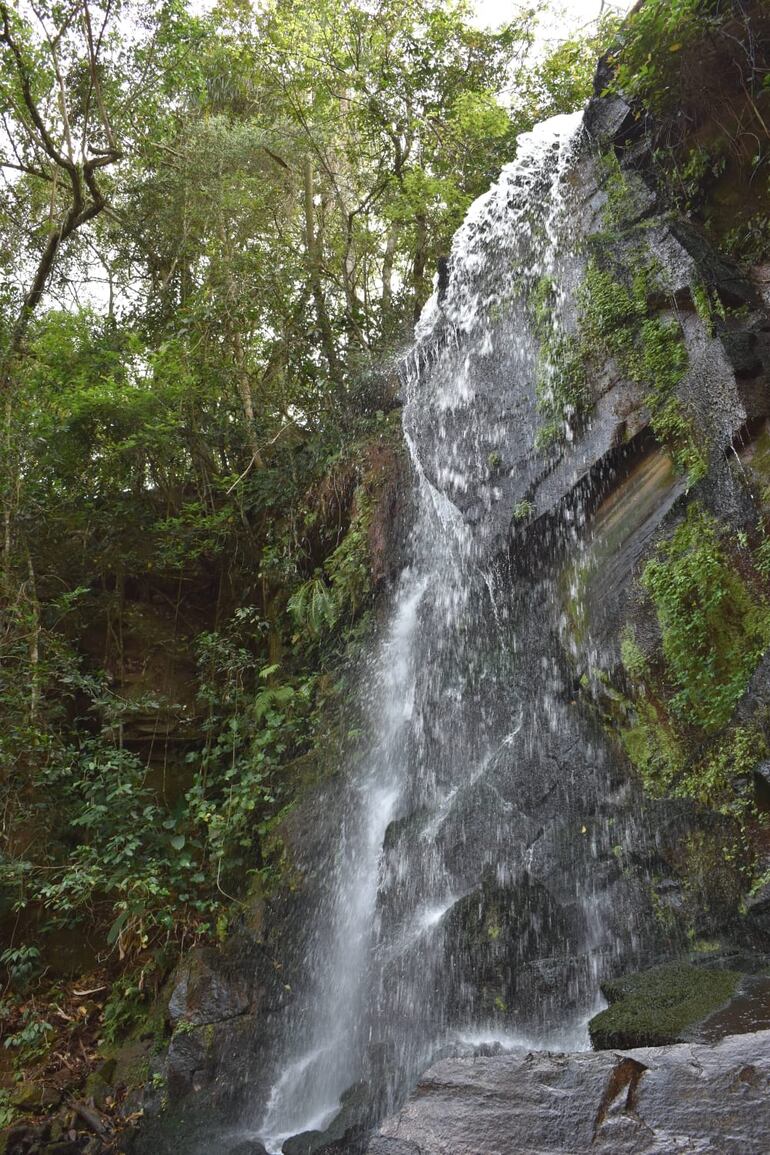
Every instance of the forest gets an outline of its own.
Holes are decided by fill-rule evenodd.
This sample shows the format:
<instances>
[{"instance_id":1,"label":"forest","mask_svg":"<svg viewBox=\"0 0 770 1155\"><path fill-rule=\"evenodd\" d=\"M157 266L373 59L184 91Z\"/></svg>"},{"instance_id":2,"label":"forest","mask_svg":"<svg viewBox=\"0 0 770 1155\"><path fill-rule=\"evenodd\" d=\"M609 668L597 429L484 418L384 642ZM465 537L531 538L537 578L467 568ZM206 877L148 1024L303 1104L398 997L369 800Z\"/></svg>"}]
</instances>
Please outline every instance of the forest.
<instances>
[{"instance_id":1,"label":"forest","mask_svg":"<svg viewBox=\"0 0 770 1155\"><path fill-rule=\"evenodd\" d=\"M403 566L409 467L402 441L399 363L467 210L516 156L518 138L549 117L581 110L592 95L620 92L663 126L654 143L666 211L690 214L726 259L748 269L770 244L770 73L762 53L742 76L744 123L724 129L730 148L678 129L701 115L690 82L704 34L725 45L737 18L761 41L763 4L646 0L627 20L611 6L577 32L543 39L543 5L511 6L511 22L487 30L464 0L221 0L205 9L189 0L17 0L0 4L0 504L0 969L0 1133L63 1102L85 1104L76 1131L96 1108L119 1132L142 1114L137 1087L99 1094L105 1064L139 1031L160 1051L169 1039L163 1008L176 967L195 948L218 951L244 923L257 933L267 910L303 886L285 833L300 800L361 751L368 737L356 695ZM638 672L635 725L631 674L602 706L625 733L620 742L652 794L677 793L661 758L696 728L720 735L770 639L762 541L736 578L707 517L645 570L646 588L668 623L669 673L657 684L631 634L623 634L625 666ZM694 633L675 635L679 603L665 564L683 554L710 569L715 615L737 605L728 634L743 646L724 680L690 669ZM618 287L596 269L583 319L590 345L606 347L633 378L630 348L611 345L642 320L633 292L618 325ZM694 486L708 467L668 394L651 418L653 431ZM719 786L709 794L700 771L679 792L741 822L732 856L747 855L745 829L758 819ZM656 692L670 674L679 694L659 736ZM734 756L746 769L767 751L747 729ZM738 206L709 196L726 172L743 191ZM658 353L678 383L683 369L662 328ZM705 291L700 310L718 327L717 302ZM571 421L570 398L549 415ZM554 362L567 357L563 343L546 349ZM529 517L529 496L514 517Z\"/></svg>"}]
</instances>

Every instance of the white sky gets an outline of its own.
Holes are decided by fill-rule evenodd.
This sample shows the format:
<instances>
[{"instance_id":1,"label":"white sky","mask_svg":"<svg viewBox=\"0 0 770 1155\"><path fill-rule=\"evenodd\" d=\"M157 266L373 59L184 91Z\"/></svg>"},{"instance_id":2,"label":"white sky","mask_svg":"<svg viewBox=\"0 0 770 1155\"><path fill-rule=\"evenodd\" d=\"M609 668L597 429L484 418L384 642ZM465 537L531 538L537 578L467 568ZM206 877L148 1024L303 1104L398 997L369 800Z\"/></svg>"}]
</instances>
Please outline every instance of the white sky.
<instances>
[{"instance_id":1,"label":"white sky","mask_svg":"<svg viewBox=\"0 0 770 1155\"><path fill-rule=\"evenodd\" d=\"M550 15L543 19L544 31L547 37L558 39L566 36L597 19L603 9L614 9L620 12L627 12L636 0L546 0ZM532 7L524 0L471 0L480 26L499 27L519 9ZM205 11L212 7L216 0L192 0L192 10Z\"/></svg>"},{"instance_id":2,"label":"white sky","mask_svg":"<svg viewBox=\"0 0 770 1155\"><path fill-rule=\"evenodd\" d=\"M553 14L549 22L563 34L573 31L597 19L603 9L614 9L621 12L627 12L631 7L635 0L592 0L552 0L548 5ZM474 6L478 15L479 23L493 27L498 26L505 22L517 8L527 8L528 4L509 0L474 0Z\"/></svg>"}]
</instances>

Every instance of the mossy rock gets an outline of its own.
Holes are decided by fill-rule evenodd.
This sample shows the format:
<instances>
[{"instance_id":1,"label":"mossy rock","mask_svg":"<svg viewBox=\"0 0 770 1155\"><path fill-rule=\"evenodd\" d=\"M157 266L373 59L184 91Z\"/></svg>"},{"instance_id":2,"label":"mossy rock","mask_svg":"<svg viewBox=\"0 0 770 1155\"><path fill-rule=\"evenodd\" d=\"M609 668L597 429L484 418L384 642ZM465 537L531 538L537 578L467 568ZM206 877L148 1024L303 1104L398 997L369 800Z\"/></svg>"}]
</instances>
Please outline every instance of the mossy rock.
<instances>
[{"instance_id":1,"label":"mossy rock","mask_svg":"<svg viewBox=\"0 0 770 1155\"><path fill-rule=\"evenodd\" d=\"M662 1046L684 1041L685 1033L731 998L743 976L738 972L727 970L709 970L686 963L675 963L628 975L603 984L602 990L610 1005L589 1022L589 1031L593 1047L597 1050L646 1046Z\"/></svg>"},{"instance_id":2,"label":"mossy rock","mask_svg":"<svg viewBox=\"0 0 770 1155\"><path fill-rule=\"evenodd\" d=\"M111 1065L109 1079L104 1079L113 1087L125 1086L129 1091L144 1085L148 1076L150 1058L155 1048L155 1040L151 1037L143 1039L139 1038L126 1040L122 1045L114 1045L103 1066Z\"/></svg>"},{"instance_id":3,"label":"mossy rock","mask_svg":"<svg viewBox=\"0 0 770 1155\"><path fill-rule=\"evenodd\" d=\"M61 1099L62 1095L61 1091L50 1085L30 1081L19 1084L13 1091L10 1098L12 1104L17 1110L39 1112L49 1110L57 1106Z\"/></svg>"},{"instance_id":4,"label":"mossy rock","mask_svg":"<svg viewBox=\"0 0 770 1155\"><path fill-rule=\"evenodd\" d=\"M87 1078L85 1086L85 1095L86 1099L92 1099L95 1107L102 1110L110 1097L114 1096L114 1090L111 1084L102 1076L100 1072L92 1072Z\"/></svg>"}]
</instances>

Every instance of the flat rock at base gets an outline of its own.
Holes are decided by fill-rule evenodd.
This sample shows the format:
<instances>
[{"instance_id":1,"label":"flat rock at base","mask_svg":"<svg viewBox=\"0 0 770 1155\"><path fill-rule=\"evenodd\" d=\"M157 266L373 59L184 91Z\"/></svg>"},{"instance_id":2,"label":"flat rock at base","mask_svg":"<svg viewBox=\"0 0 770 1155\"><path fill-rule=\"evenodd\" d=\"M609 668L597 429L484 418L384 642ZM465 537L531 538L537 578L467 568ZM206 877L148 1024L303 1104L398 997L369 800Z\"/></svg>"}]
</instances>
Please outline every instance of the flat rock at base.
<instances>
[{"instance_id":1,"label":"flat rock at base","mask_svg":"<svg viewBox=\"0 0 770 1155\"><path fill-rule=\"evenodd\" d=\"M674 1155L680 1151L702 1155L766 1155L770 1145L770 1030L725 1038L715 1045L689 1044L614 1052L555 1054L545 1052L441 1061L428 1070L399 1114L386 1120L367 1148L367 1155L473 1155L580 1155L588 1152L609 1155Z\"/></svg>"}]
</instances>

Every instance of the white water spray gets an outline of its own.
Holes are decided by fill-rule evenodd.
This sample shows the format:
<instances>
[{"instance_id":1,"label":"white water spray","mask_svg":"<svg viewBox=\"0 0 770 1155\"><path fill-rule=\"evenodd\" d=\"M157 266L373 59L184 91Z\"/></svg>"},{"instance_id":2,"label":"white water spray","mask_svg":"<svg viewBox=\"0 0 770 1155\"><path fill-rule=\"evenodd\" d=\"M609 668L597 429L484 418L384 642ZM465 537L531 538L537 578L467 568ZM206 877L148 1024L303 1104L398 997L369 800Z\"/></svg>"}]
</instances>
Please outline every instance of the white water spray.
<instances>
[{"instance_id":1,"label":"white water spray","mask_svg":"<svg viewBox=\"0 0 770 1155\"><path fill-rule=\"evenodd\" d=\"M569 230L568 179L582 118L557 117L520 138L517 158L471 208L452 245L450 286L442 300L434 293L417 326L415 348L405 362L405 436L414 466L416 505L411 568L403 577L367 690L370 751L362 767L352 773L324 922L306 960L309 981L258 1132L275 1152L289 1135L326 1126L356 1079L387 1084L392 1104L439 1047L498 1043L508 1046L584 1042L587 1010L593 1009L597 966L579 953L601 948L601 932L585 926L593 896L583 893L594 850L571 832L572 817L550 803L586 808L599 788L590 776L567 781L555 755L540 755L539 745L572 726L546 646L536 661L519 633L510 576L497 572L513 510L505 508L508 481L499 466L513 437L535 440L537 351L527 313L532 287L546 275L557 283L555 325L572 276L562 241ZM485 990L484 966L498 961L496 942L504 932L510 937L505 989L520 992L519 1006ZM540 609L526 611L530 632ZM494 913L506 893L509 905Z\"/></svg>"}]
</instances>

